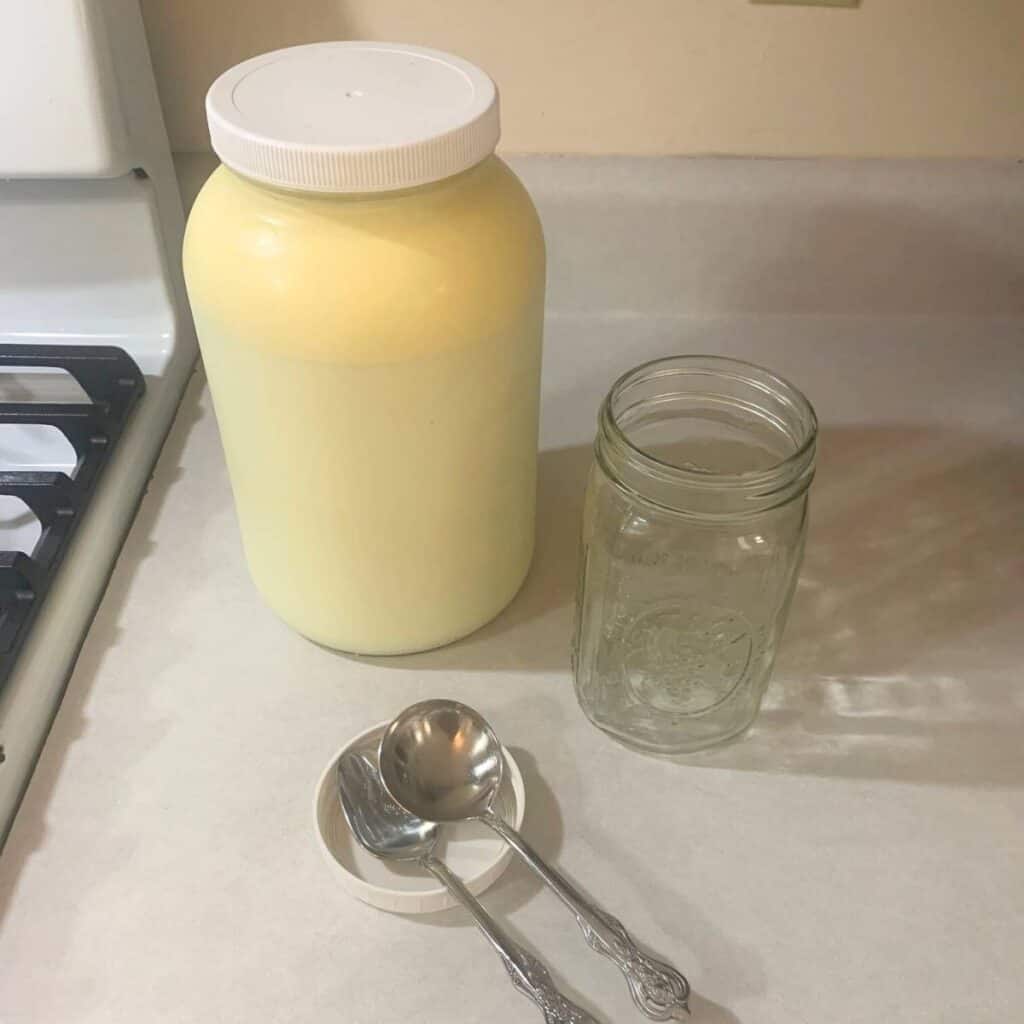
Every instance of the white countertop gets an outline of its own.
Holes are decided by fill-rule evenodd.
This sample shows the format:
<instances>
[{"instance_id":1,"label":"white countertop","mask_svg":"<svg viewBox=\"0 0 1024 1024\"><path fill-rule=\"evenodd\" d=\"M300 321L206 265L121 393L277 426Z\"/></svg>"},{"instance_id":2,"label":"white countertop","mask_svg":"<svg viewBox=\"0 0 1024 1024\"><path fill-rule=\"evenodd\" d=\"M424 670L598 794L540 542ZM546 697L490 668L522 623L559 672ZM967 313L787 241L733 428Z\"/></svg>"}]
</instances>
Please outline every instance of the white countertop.
<instances>
[{"instance_id":1,"label":"white countertop","mask_svg":"<svg viewBox=\"0 0 1024 1024\"><path fill-rule=\"evenodd\" d=\"M535 567L521 595L495 623L449 649L400 659L353 659L316 647L291 632L264 607L246 577L214 416L200 375L190 389L95 622L0 863L0 1018L4 1024L327 1021L347 1024L515 1022L539 1019L460 911L407 920L355 903L335 885L313 838L312 793L321 769L345 738L420 698L449 695L480 707L518 756L529 792L525 835L627 924L634 936L677 964L694 984L694 1024L851 1024L867 1021L967 1024L1024 1019L1024 685L1024 312L1021 171L1016 165L534 159L515 162L539 201L551 248L552 282L544 381L539 538ZM636 755L594 730L575 705L568 663L576 532L596 406L610 381L627 366L673 350L726 352L773 366L807 390L824 422L807 560L780 659L757 727L740 743L673 762ZM570 915L516 864L484 901L549 964L564 988L608 1022L639 1020L616 968L587 949Z\"/></svg>"}]
</instances>

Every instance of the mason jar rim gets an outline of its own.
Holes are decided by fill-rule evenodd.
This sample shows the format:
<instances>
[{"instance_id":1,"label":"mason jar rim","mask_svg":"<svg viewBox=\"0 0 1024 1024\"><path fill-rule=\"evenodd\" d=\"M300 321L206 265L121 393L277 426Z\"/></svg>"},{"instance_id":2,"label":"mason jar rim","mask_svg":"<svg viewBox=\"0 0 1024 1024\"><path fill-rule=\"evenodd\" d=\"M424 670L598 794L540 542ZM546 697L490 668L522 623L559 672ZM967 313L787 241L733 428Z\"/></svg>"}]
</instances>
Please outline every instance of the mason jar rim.
<instances>
[{"instance_id":1,"label":"mason jar rim","mask_svg":"<svg viewBox=\"0 0 1024 1024\"><path fill-rule=\"evenodd\" d=\"M631 469L661 484L699 492L718 492L741 504L730 512L760 512L787 502L806 490L812 480L818 425L817 416L809 400L797 387L780 375L749 361L714 355L675 355L652 360L628 370L615 381L602 404L599 415L598 451L600 456L602 444L611 450L613 456L628 463ZM794 439L794 450L767 468L733 473L687 468L659 458L631 439L620 421L616 406L632 386L660 379L700 373L744 385L780 401L793 412L792 419L777 424ZM619 486L626 486L644 500L652 500L634 485L626 485L619 474L609 471L607 460L601 459L606 472ZM677 508L673 502L670 509L679 512L693 511L687 508ZM757 409L760 415L776 419L764 409ZM737 399L736 405L751 405Z\"/></svg>"}]
</instances>

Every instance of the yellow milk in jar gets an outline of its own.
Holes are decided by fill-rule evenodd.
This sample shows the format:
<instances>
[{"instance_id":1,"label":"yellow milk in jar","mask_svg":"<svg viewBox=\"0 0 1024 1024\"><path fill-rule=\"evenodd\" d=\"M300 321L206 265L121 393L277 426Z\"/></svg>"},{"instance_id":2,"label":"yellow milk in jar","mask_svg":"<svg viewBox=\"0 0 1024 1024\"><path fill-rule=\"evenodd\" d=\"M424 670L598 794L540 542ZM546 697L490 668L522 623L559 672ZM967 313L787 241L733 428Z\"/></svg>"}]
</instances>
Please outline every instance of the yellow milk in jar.
<instances>
[{"instance_id":1,"label":"yellow milk in jar","mask_svg":"<svg viewBox=\"0 0 1024 1024\"><path fill-rule=\"evenodd\" d=\"M293 627L321 644L362 653L391 654L431 648L465 635L495 616L516 593L527 571L533 547L539 375L544 291L544 246L537 215L524 188L493 152L498 133L496 91L485 74L459 59L414 47L334 42L294 48L248 61L221 76L207 99L212 141L222 160L193 206L185 242L186 281L224 446L249 568L266 601Z\"/></svg>"}]
</instances>

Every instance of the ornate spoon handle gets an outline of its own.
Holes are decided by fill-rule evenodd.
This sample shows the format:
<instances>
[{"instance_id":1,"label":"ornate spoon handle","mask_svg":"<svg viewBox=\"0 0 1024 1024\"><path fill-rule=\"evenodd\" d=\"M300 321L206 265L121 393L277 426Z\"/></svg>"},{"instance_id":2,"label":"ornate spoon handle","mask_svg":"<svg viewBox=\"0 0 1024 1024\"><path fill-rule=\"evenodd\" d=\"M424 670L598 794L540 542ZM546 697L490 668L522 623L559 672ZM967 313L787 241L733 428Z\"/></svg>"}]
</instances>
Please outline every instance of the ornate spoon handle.
<instances>
[{"instance_id":1,"label":"ornate spoon handle","mask_svg":"<svg viewBox=\"0 0 1024 1024\"><path fill-rule=\"evenodd\" d=\"M432 858L425 858L420 863L437 877L473 916L477 924L501 958L514 986L533 1001L542 1011L546 1024L599 1024L590 1014L564 997L555 986L548 971L540 961L523 949L511 939L463 884L442 862Z\"/></svg>"},{"instance_id":2,"label":"ornate spoon handle","mask_svg":"<svg viewBox=\"0 0 1024 1024\"><path fill-rule=\"evenodd\" d=\"M566 879L542 859L517 832L499 817L489 812L480 819L500 835L562 900L573 912L588 944L595 950L615 962L626 978L634 1003L649 1018L656 1021L679 1020L689 1013L688 1002L690 987L685 977L670 965L641 952L620 921L590 902Z\"/></svg>"}]
</instances>

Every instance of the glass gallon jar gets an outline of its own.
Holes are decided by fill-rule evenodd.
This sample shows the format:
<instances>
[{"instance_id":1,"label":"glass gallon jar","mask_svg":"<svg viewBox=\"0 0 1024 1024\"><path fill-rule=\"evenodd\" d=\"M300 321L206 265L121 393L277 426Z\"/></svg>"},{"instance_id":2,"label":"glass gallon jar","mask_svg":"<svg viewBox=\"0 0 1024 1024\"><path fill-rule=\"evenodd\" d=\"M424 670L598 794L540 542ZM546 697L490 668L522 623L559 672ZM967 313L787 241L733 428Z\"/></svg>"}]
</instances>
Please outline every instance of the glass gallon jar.
<instances>
[{"instance_id":1,"label":"glass gallon jar","mask_svg":"<svg viewBox=\"0 0 1024 1024\"><path fill-rule=\"evenodd\" d=\"M748 728L758 712L794 590L806 536L808 490L814 474L817 425L812 406L797 389L769 371L724 357L682 357L659 360L625 374L613 387L602 408L585 507L574 657L577 694L584 711L599 727L631 745L662 753L683 753L724 741Z\"/></svg>"},{"instance_id":2,"label":"glass gallon jar","mask_svg":"<svg viewBox=\"0 0 1024 1024\"><path fill-rule=\"evenodd\" d=\"M201 191L189 218L184 250L186 281L225 452L249 569L260 592L285 621L316 642L356 653L393 654L426 649L457 639L492 619L514 597L527 571L533 548L539 380L545 275L544 243L536 210L521 183L493 151L499 135L497 92L487 74L457 57L415 47L370 43L329 43L291 48L252 59L221 75L206 98L211 140L222 162Z\"/></svg>"}]
</instances>

